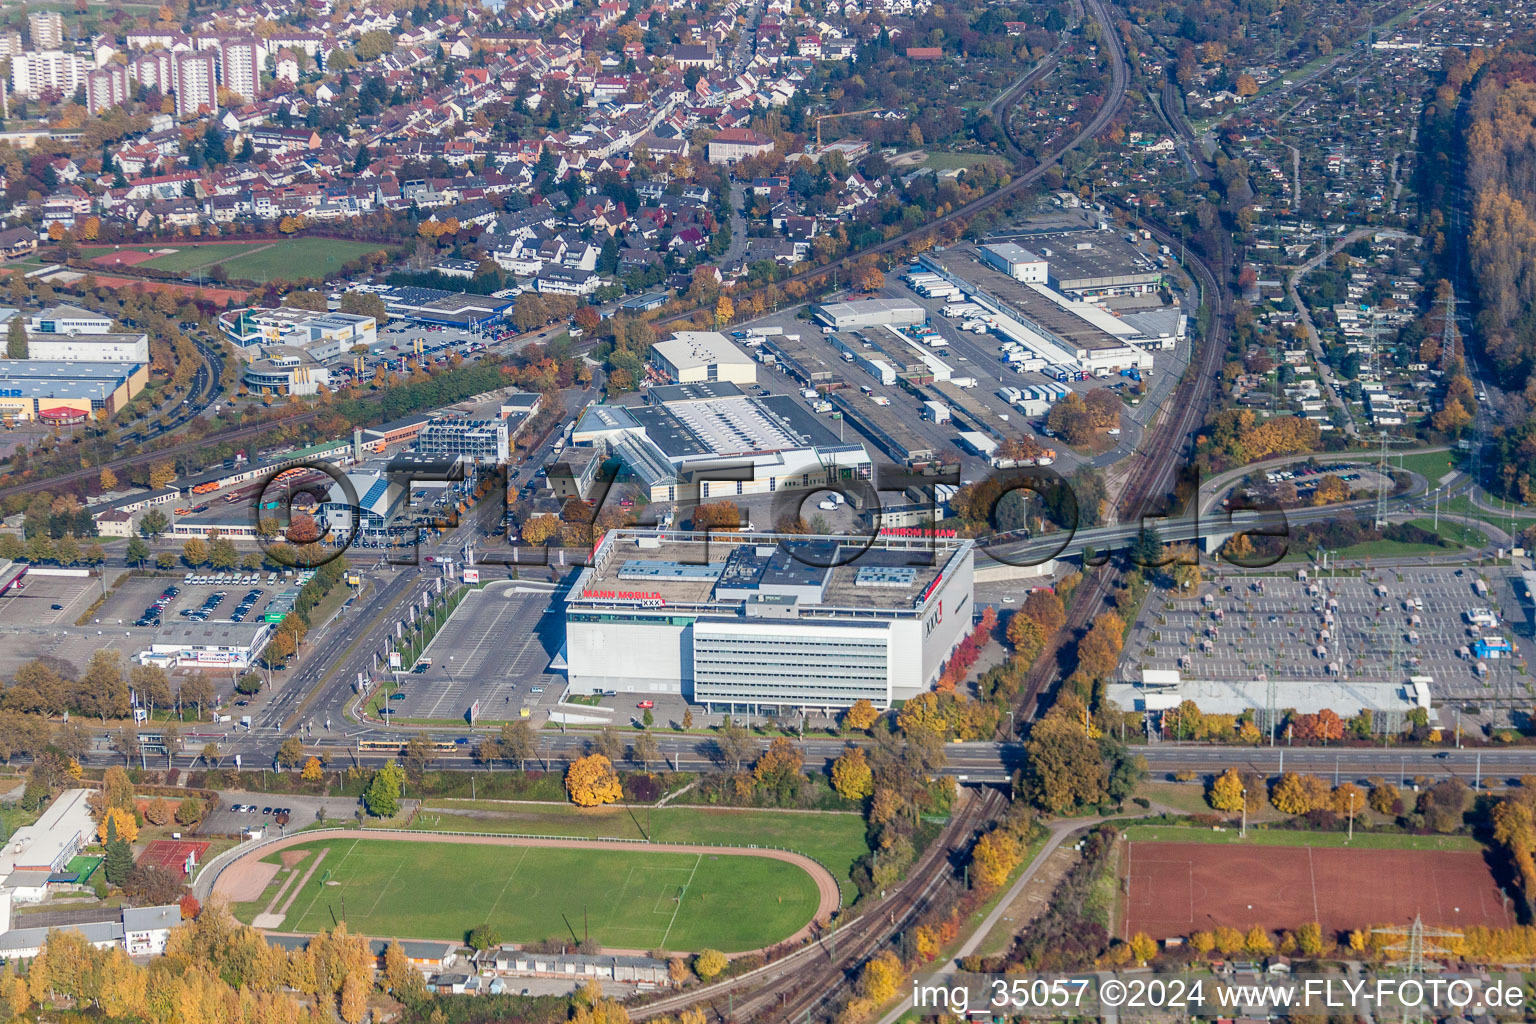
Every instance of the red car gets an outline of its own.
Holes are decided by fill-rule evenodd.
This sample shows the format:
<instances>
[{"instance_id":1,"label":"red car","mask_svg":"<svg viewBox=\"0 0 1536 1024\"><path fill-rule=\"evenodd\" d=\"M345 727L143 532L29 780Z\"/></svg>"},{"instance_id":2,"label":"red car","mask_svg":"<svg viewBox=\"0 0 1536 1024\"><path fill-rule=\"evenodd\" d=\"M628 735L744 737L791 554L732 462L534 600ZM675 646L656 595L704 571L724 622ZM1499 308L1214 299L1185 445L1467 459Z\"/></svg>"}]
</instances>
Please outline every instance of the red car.
<instances>
[{"instance_id":1,"label":"red car","mask_svg":"<svg viewBox=\"0 0 1536 1024\"><path fill-rule=\"evenodd\" d=\"M644 700L637 703L637 708L645 710L654 708L654 702L650 700Z\"/></svg>"}]
</instances>

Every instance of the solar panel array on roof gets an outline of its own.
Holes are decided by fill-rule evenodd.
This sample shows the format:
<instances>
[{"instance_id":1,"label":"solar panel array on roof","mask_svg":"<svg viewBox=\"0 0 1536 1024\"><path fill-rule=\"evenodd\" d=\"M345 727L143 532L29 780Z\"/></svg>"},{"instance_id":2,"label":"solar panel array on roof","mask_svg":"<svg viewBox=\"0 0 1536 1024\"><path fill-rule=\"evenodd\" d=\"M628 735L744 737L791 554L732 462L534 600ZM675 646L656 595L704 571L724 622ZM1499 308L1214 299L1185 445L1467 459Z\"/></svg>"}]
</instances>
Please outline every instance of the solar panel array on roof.
<instances>
[{"instance_id":1,"label":"solar panel array on roof","mask_svg":"<svg viewBox=\"0 0 1536 1024\"><path fill-rule=\"evenodd\" d=\"M691 564L660 560L630 560L623 563L616 576L622 580L667 579L692 580L714 580L718 578L725 563Z\"/></svg>"},{"instance_id":2,"label":"solar panel array on roof","mask_svg":"<svg viewBox=\"0 0 1536 1024\"><path fill-rule=\"evenodd\" d=\"M862 587L876 587L903 588L912 586L916 578L916 569L911 567L865 566L856 570L854 585Z\"/></svg>"}]
</instances>

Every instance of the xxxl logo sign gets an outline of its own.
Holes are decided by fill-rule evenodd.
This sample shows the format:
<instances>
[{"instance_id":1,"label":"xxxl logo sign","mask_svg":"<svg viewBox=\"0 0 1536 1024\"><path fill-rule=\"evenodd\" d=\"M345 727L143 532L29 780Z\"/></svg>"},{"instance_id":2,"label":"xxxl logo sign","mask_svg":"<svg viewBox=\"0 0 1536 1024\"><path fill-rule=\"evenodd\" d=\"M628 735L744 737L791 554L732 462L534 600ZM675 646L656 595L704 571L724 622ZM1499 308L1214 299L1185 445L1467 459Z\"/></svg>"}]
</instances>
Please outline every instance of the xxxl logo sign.
<instances>
[{"instance_id":1,"label":"xxxl logo sign","mask_svg":"<svg viewBox=\"0 0 1536 1024\"><path fill-rule=\"evenodd\" d=\"M925 638L933 632L943 621L943 603L942 598L937 604L936 610L933 614L929 616L925 623Z\"/></svg>"}]
</instances>

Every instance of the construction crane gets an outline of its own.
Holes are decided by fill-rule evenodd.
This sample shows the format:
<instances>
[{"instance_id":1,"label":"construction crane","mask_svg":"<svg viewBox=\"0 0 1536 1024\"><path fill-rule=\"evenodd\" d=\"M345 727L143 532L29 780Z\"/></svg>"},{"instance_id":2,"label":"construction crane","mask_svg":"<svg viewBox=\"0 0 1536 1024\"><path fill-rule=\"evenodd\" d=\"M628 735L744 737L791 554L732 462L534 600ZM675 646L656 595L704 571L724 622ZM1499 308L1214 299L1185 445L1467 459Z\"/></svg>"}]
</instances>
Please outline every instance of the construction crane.
<instances>
[{"instance_id":1,"label":"construction crane","mask_svg":"<svg viewBox=\"0 0 1536 1024\"><path fill-rule=\"evenodd\" d=\"M822 149L823 144L821 127L823 121L847 117L868 115L877 112L873 110L860 110L847 112L822 115L816 117L816 145L818 151Z\"/></svg>"}]
</instances>

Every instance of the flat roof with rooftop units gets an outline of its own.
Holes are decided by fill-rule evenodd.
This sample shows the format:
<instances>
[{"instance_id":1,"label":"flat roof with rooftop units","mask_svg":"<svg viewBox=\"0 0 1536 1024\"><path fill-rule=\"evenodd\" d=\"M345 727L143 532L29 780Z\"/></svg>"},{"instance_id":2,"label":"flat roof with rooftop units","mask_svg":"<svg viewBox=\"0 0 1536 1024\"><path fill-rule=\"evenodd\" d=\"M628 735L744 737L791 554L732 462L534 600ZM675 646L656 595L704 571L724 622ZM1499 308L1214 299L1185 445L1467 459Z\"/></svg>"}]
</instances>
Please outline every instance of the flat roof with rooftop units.
<instances>
[{"instance_id":1,"label":"flat roof with rooftop units","mask_svg":"<svg viewBox=\"0 0 1536 1024\"><path fill-rule=\"evenodd\" d=\"M680 693L718 710L748 708L759 711L844 707L867 698L881 708L931 687L949 654L971 628L974 546L970 540L939 541L937 551L905 541L836 536L738 535L620 530L607 533L564 600L569 678L573 693L594 693L609 688L635 692Z\"/></svg>"},{"instance_id":2,"label":"flat roof with rooftop units","mask_svg":"<svg viewBox=\"0 0 1536 1024\"><path fill-rule=\"evenodd\" d=\"M675 381L682 383L703 382L720 380L751 384L756 378L756 365L750 356L722 333L711 331L678 331L671 339L655 343L652 348L652 361L656 368Z\"/></svg>"},{"instance_id":3,"label":"flat roof with rooftop units","mask_svg":"<svg viewBox=\"0 0 1536 1024\"><path fill-rule=\"evenodd\" d=\"M1156 290L1162 282L1162 272L1153 257L1100 217L1091 220L1075 215L1036 218L1015 228L999 232L986 240L994 250L1009 246L1029 253L1045 263L1049 285L1078 299L1147 294Z\"/></svg>"},{"instance_id":4,"label":"flat roof with rooftop units","mask_svg":"<svg viewBox=\"0 0 1536 1024\"><path fill-rule=\"evenodd\" d=\"M1105 328L1119 324L1097 307L1077 308L1068 298L1037 282L1022 281L992 266L993 255L984 256L977 246L962 246L939 253L925 253L919 258L922 269L938 273L961 288L971 300L996 315L995 332L1016 340L1049 362L1069 364L1085 370L1130 368L1151 369L1153 356L1142 347Z\"/></svg>"},{"instance_id":5,"label":"flat roof with rooftop units","mask_svg":"<svg viewBox=\"0 0 1536 1024\"><path fill-rule=\"evenodd\" d=\"M899 299L873 298L862 300L824 304L814 308L817 318L829 326L841 329L847 328L886 325L899 326L910 326L923 323L927 318L927 312L918 304Z\"/></svg>"},{"instance_id":6,"label":"flat roof with rooftop units","mask_svg":"<svg viewBox=\"0 0 1536 1024\"><path fill-rule=\"evenodd\" d=\"M735 383L717 381L657 387L647 390L647 405L639 407L596 405L583 412L571 434L572 445L594 447L621 460L625 473L647 491L652 501L670 501L774 492L782 487L813 486L845 474L868 475L872 463L860 444L843 441L798 401L788 396L748 396ZM737 468L747 464L752 472L746 479L715 471L728 460Z\"/></svg>"}]
</instances>

